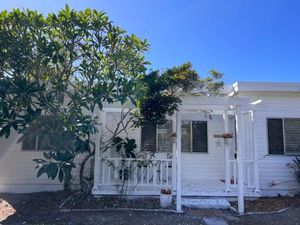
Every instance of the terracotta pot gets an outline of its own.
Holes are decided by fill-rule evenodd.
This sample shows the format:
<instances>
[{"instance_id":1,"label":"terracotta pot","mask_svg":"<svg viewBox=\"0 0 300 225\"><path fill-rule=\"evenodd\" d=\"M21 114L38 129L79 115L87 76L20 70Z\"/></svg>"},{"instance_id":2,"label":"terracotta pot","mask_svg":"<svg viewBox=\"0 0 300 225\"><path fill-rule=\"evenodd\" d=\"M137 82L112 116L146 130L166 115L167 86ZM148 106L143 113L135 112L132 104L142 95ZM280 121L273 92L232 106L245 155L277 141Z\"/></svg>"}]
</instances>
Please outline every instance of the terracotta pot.
<instances>
[{"instance_id":1,"label":"terracotta pot","mask_svg":"<svg viewBox=\"0 0 300 225\"><path fill-rule=\"evenodd\" d=\"M172 202L172 194L162 194L161 192L160 197L160 205L162 208L166 208L170 206L171 206Z\"/></svg>"},{"instance_id":2,"label":"terracotta pot","mask_svg":"<svg viewBox=\"0 0 300 225\"><path fill-rule=\"evenodd\" d=\"M224 143L227 145L232 145L233 141L233 138L224 138Z\"/></svg>"}]
</instances>

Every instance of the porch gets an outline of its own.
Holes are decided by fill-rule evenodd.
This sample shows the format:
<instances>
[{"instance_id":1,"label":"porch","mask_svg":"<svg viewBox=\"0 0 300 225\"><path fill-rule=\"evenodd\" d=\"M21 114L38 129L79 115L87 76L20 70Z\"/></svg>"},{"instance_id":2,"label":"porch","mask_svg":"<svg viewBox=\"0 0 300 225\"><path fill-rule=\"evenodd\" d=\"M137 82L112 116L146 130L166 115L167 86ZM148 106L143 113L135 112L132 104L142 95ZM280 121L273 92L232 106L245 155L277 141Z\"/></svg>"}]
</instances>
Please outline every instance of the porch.
<instances>
[{"instance_id":1,"label":"porch","mask_svg":"<svg viewBox=\"0 0 300 225\"><path fill-rule=\"evenodd\" d=\"M100 163L101 169L100 180L100 184L97 185L97 190L94 187L93 194L100 195L115 195L120 194L142 196L158 196L162 188L170 188L173 192L173 196L176 192L176 181L173 177L177 178L172 168L173 159L156 159L146 160L129 158L125 160L118 158L102 158ZM207 196L214 197L234 197L238 196L237 160L231 160L231 164L232 174L228 191L226 188L224 179L205 178L199 179L182 179L181 184L181 193L183 197L203 197ZM245 173L244 194L248 197L254 197L261 196L255 190L251 173L253 169L253 163L249 163L245 165Z\"/></svg>"},{"instance_id":2,"label":"porch","mask_svg":"<svg viewBox=\"0 0 300 225\"><path fill-rule=\"evenodd\" d=\"M244 196L258 196L260 193L259 188L257 162L257 157L253 140L254 106L257 103L251 103L248 98L230 97L184 97L182 106L178 112L172 118L172 131L178 135L172 146L172 153L160 158L153 157L150 164L148 161L148 156L146 155L132 159L120 159L102 155L98 150L96 153L95 168L95 178L93 194L104 195L116 194L125 190L134 195L159 195L161 188L171 188L176 196L177 210L181 212L181 196L238 196L239 200L239 211L243 213L243 202ZM182 152L182 121L187 120L199 121L203 120L203 114L209 112L209 116L217 115L221 120L219 121L222 126L218 128L220 133L212 132L208 133L211 142L217 141L222 143L216 148L211 145L209 149L214 149L215 155L209 152L201 157L192 154L188 157L196 162L193 166L187 156L187 152ZM204 171L194 165L201 165L202 162L206 162L207 168L219 167L219 172L214 174L205 173L210 170ZM228 133L233 131L234 135L234 140L227 144L224 138L220 138L220 134ZM186 165L200 173L191 174L191 170L187 170ZM132 172L128 173L129 168L136 168ZM217 156L220 161L213 161ZM112 109L106 109L107 112ZM99 150L99 142L97 146Z\"/></svg>"}]
</instances>

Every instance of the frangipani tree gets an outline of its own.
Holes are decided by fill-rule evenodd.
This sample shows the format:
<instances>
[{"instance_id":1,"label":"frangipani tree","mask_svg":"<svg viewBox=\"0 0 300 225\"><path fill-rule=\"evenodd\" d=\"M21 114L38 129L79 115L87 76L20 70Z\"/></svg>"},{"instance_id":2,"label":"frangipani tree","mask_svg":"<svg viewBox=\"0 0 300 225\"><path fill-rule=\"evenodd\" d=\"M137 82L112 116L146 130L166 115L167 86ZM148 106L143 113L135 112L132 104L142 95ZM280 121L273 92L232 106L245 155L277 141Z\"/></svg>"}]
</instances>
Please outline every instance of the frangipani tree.
<instances>
[{"instance_id":1,"label":"frangipani tree","mask_svg":"<svg viewBox=\"0 0 300 225\"><path fill-rule=\"evenodd\" d=\"M16 9L10 12L4 11L0 13L0 102L1 109L0 120L0 136L8 137L13 129L19 132L30 134L29 125L40 127L39 132L52 130L42 129L45 125L41 125L42 115L47 115L48 119L43 121L46 125L56 124L52 128L53 140L48 143L49 151L44 154L45 159L37 160L40 169L38 175L47 173L49 178L59 177L60 181L65 181L67 188L71 175L71 171L74 166L73 159L80 153L85 152L93 156L93 149L90 144L90 135L96 132L93 114L96 107L102 109L104 101L110 103L117 102L124 104L127 100L132 101L139 85L138 80L145 75L147 63L144 58L144 53L148 48L147 41L128 34L109 20L105 13L89 9L82 11L71 10L67 5L64 10L44 16L36 11ZM67 138L63 141L72 143L65 146L59 145L55 136L63 133Z\"/></svg>"},{"instance_id":2,"label":"frangipani tree","mask_svg":"<svg viewBox=\"0 0 300 225\"><path fill-rule=\"evenodd\" d=\"M144 57L144 53L149 47L147 41L128 34L110 21L105 13L89 9L82 11L75 11L66 6L64 10L44 16L36 11L28 10L23 11L16 9L10 12L2 11L0 15L0 136L10 137L11 129L23 134L20 142L38 135L45 138L43 159L36 159L39 176L45 173L52 179L58 178L69 189L72 176L72 169L76 166L74 162L75 157L81 155L85 156L80 164L80 182L83 186L83 172L87 161L95 155L95 145L91 136L97 132L94 112L96 108L102 110L104 102L109 103L119 103L123 106L127 101L137 108L133 114L127 113L134 126L139 126L151 121L152 124L162 124L165 120L166 115L172 115L177 109L180 102L180 95L189 93L193 90L198 89L206 93L211 91L216 92L223 84L221 79L223 75L213 70L208 78L201 79L189 63L160 72L156 71L146 73L148 63ZM120 146L121 140L117 143L115 138L117 133L103 146L103 152L113 144Z\"/></svg>"}]
</instances>

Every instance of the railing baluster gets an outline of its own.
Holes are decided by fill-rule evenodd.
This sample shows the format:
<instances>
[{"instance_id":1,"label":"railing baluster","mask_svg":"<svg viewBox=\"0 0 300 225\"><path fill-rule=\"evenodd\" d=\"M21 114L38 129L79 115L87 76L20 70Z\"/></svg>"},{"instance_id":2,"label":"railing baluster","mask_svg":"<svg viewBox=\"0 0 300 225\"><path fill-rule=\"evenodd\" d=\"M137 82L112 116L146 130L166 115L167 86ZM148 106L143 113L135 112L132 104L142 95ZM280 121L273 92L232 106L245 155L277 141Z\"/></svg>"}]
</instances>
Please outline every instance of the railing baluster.
<instances>
[{"instance_id":1,"label":"railing baluster","mask_svg":"<svg viewBox=\"0 0 300 225\"><path fill-rule=\"evenodd\" d=\"M236 165L236 163L235 160L233 166L234 164L234 184L235 188L237 184L237 173L236 168L237 170Z\"/></svg>"},{"instance_id":2,"label":"railing baluster","mask_svg":"<svg viewBox=\"0 0 300 225\"><path fill-rule=\"evenodd\" d=\"M100 181L102 185L115 185L121 182L124 182L124 179L128 179L128 184L132 185L155 186L169 186L173 179L172 174L169 170L170 163L172 163L172 160L166 159L154 159L151 164L147 164L147 165L140 160L130 158L126 159L116 158L106 158L99 165L102 170L100 174L101 177ZM236 185L237 181L236 166L236 162L232 161L234 168L234 184ZM249 165L247 172L249 176L250 173L249 170L251 169ZM138 165L143 165L139 167Z\"/></svg>"},{"instance_id":3,"label":"railing baluster","mask_svg":"<svg viewBox=\"0 0 300 225\"><path fill-rule=\"evenodd\" d=\"M115 159L114 162L114 184L117 184L118 180L118 161L119 163L118 159Z\"/></svg>"},{"instance_id":4,"label":"railing baluster","mask_svg":"<svg viewBox=\"0 0 300 225\"><path fill-rule=\"evenodd\" d=\"M157 168L156 170L157 165L157 161L154 161L153 166L153 185L156 185L157 183L157 170L156 172Z\"/></svg>"},{"instance_id":5,"label":"railing baluster","mask_svg":"<svg viewBox=\"0 0 300 225\"><path fill-rule=\"evenodd\" d=\"M138 167L137 166L138 162L133 162L133 167L134 169L133 174L134 172L133 176L133 180L135 186L137 183L137 179Z\"/></svg>"},{"instance_id":6,"label":"railing baluster","mask_svg":"<svg viewBox=\"0 0 300 225\"><path fill-rule=\"evenodd\" d=\"M144 166L142 166L141 169L141 184L144 184Z\"/></svg>"},{"instance_id":7,"label":"railing baluster","mask_svg":"<svg viewBox=\"0 0 300 225\"><path fill-rule=\"evenodd\" d=\"M162 187L163 181L163 167L162 160L160 160L160 170L159 168L160 174L160 184Z\"/></svg>"},{"instance_id":8,"label":"railing baluster","mask_svg":"<svg viewBox=\"0 0 300 225\"><path fill-rule=\"evenodd\" d=\"M103 160L102 167L102 181L104 185L106 184L105 179L105 163Z\"/></svg>"},{"instance_id":9,"label":"railing baluster","mask_svg":"<svg viewBox=\"0 0 300 225\"><path fill-rule=\"evenodd\" d=\"M108 178L108 185L112 184L111 183L111 166L108 166L108 170L107 174Z\"/></svg>"},{"instance_id":10,"label":"railing baluster","mask_svg":"<svg viewBox=\"0 0 300 225\"><path fill-rule=\"evenodd\" d=\"M150 173L150 171L149 164L146 164L146 169L147 177L146 175L147 179L147 185L149 185Z\"/></svg>"},{"instance_id":11,"label":"railing baluster","mask_svg":"<svg viewBox=\"0 0 300 225\"><path fill-rule=\"evenodd\" d=\"M170 184L169 183L169 163L167 160L166 165L166 185Z\"/></svg>"}]
</instances>

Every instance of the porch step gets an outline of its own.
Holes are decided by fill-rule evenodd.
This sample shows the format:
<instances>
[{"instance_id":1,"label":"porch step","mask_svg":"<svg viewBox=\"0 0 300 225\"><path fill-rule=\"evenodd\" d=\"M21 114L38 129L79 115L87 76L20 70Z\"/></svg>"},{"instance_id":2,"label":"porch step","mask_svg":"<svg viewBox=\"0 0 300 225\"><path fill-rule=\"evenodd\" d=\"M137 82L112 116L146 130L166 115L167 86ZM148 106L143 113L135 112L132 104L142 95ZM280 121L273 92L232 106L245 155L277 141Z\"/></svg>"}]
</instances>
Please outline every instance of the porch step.
<instances>
[{"instance_id":1,"label":"porch step","mask_svg":"<svg viewBox=\"0 0 300 225\"><path fill-rule=\"evenodd\" d=\"M196 198L182 198L182 205L189 208L203 208L207 209L211 208L218 209L226 209L230 208L230 204L226 199L222 198L200 198L202 199Z\"/></svg>"}]
</instances>

